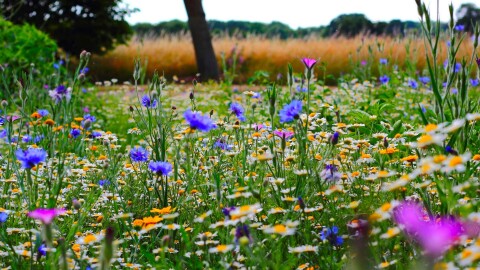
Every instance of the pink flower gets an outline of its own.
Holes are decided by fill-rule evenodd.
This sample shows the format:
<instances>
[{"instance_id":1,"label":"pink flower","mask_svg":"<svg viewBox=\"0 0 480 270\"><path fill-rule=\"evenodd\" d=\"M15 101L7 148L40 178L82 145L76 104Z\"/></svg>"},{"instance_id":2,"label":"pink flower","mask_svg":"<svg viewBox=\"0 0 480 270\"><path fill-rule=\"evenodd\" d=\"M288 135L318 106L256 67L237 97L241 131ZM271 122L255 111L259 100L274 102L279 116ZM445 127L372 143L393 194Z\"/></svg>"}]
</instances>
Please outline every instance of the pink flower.
<instances>
[{"instance_id":1,"label":"pink flower","mask_svg":"<svg viewBox=\"0 0 480 270\"><path fill-rule=\"evenodd\" d=\"M315 59L307 58L302 58L302 61L308 70L312 69L314 65L315 65L317 61Z\"/></svg>"},{"instance_id":2,"label":"pink flower","mask_svg":"<svg viewBox=\"0 0 480 270\"><path fill-rule=\"evenodd\" d=\"M265 126L262 124L254 124L253 127L255 131L259 131Z\"/></svg>"},{"instance_id":3,"label":"pink flower","mask_svg":"<svg viewBox=\"0 0 480 270\"><path fill-rule=\"evenodd\" d=\"M435 221L431 221L427 223L419 230L417 238L418 241L427 255L436 258L442 256L449 248L457 243L462 235L464 231L462 223L454 218L446 217L442 217Z\"/></svg>"},{"instance_id":4,"label":"pink flower","mask_svg":"<svg viewBox=\"0 0 480 270\"><path fill-rule=\"evenodd\" d=\"M435 258L442 256L449 248L456 244L465 231L463 224L454 217L444 216L435 219L427 215L423 208L420 204L412 202L403 202L393 210L393 217L396 223L400 225L407 235L409 237L418 243L423 249L426 255Z\"/></svg>"},{"instance_id":5,"label":"pink flower","mask_svg":"<svg viewBox=\"0 0 480 270\"><path fill-rule=\"evenodd\" d=\"M32 218L40 220L43 224L47 225L51 224L51 223L56 216L60 215L65 213L67 211L64 209L51 209L39 208L29 212L27 215Z\"/></svg>"},{"instance_id":6,"label":"pink flower","mask_svg":"<svg viewBox=\"0 0 480 270\"><path fill-rule=\"evenodd\" d=\"M275 129L274 134L277 136L284 139L287 139L293 136L294 134L294 132L282 130L276 130Z\"/></svg>"}]
</instances>

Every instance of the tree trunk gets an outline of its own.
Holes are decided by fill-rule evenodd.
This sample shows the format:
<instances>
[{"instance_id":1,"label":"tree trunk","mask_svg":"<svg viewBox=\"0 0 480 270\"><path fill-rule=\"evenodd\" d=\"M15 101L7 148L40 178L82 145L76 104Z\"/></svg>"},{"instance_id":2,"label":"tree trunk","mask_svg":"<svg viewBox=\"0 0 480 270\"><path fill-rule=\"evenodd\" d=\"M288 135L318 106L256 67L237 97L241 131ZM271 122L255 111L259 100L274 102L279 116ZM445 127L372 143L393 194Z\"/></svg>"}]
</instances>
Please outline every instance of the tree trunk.
<instances>
[{"instance_id":1,"label":"tree trunk","mask_svg":"<svg viewBox=\"0 0 480 270\"><path fill-rule=\"evenodd\" d=\"M197 67L200 74L200 78L205 81L210 79L217 80L219 79L219 73L218 66L212 44L209 30L201 0L184 0L185 5L188 17L188 22L193 42L196 58Z\"/></svg>"}]
</instances>

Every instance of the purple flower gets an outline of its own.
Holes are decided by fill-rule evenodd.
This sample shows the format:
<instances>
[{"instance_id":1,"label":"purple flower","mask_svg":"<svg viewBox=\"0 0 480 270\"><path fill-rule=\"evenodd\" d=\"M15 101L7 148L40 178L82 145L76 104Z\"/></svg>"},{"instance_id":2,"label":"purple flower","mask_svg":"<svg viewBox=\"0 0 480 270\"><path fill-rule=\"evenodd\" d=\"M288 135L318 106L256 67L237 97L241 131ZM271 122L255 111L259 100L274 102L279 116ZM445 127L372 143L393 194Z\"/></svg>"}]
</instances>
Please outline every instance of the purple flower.
<instances>
[{"instance_id":1,"label":"purple flower","mask_svg":"<svg viewBox=\"0 0 480 270\"><path fill-rule=\"evenodd\" d=\"M240 238L244 237L249 240L248 241L250 244L253 240L252 239L248 225L240 225L236 228L235 233L235 242L237 245L240 239Z\"/></svg>"},{"instance_id":2,"label":"purple flower","mask_svg":"<svg viewBox=\"0 0 480 270\"><path fill-rule=\"evenodd\" d=\"M68 89L67 87L63 85L59 85L58 87L53 90L50 90L49 93L50 97L55 100L56 103L60 102L63 98L64 99L67 101L69 101L71 97L72 88L71 90L70 86Z\"/></svg>"},{"instance_id":3,"label":"purple flower","mask_svg":"<svg viewBox=\"0 0 480 270\"><path fill-rule=\"evenodd\" d=\"M389 77L386 75L382 75L379 79L382 85L383 84L387 84L389 81Z\"/></svg>"},{"instance_id":4,"label":"purple flower","mask_svg":"<svg viewBox=\"0 0 480 270\"><path fill-rule=\"evenodd\" d=\"M157 175L168 176L172 170L172 166L169 162L157 161L158 162L151 161L148 166L151 171Z\"/></svg>"},{"instance_id":5,"label":"purple flower","mask_svg":"<svg viewBox=\"0 0 480 270\"><path fill-rule=\"evenodd\" d=\"M339 137L340 134L336 131L330 138L330 142L332 145L336 145L338 143Z\"/></svg>"},{"instance_id":6,"label":"purple flower","mask_svg":"<svg viewBox=\"0 0 480 270\"><path fill-rule=\"evenodd\" d=\"M80 136L81 134L81 130L76 128L72 128L74 129L71 129L70 133L71 137L76 138Z\"/></svg>"},{"instance_id":7,"label":"purple flower","mask_svg":"<svg viewBox=\"0 0 480 270\"><path fill-rule=\"evenodd\" d=\"M55 217L63 214L67 211L64 209L50 209L38 208L38 209L28 212L27 216L31 217L32 218L40 220L43 224L47 225L51 224L51 223Z\"/></svg>"},{"instance_id":8,"label":"purple flower","mask_svg":"<svg viewBox=\"0 0 480 270\"><path fill-rule=\"evenodd\" d=\"M302 61L307 69L311 70L317 62L315 59L307 58L302 58Z\"/></svg>"},{"instance_id":9,"label":"purple flower","mask_svg":"<svg viewBox=\"0 0 480 270\"><path fill-rule=\"evenodd\" d=\"M229 214L237 208L233 206L229 207L226 207L222 209L222 212L228 219L232 216Z\"/></svg>"},{"instance_id":10,"label":"purple flower","mask_svg":"<svg viewBox=\"0 0 480 270\"><path fill-rule=\"evenodd\" d=\"M294 132L282 130L276 130L272 133L277 136L283 139L287 139L291 138L294 134Z\"/></svg>"},{"instance_id":11,"label":"purple flower","mask_svg":"<svg viewBox=\"0 0 480 270\"><path fill-rule=\"evenodd\" d=\"M476 62L478 67L480 67L480 57L479 59L477 55L476 58Z\"/></svg>"},{"instance_id":12,"label":"purple flower","mask_svg":"<svg viewBox=\"0 0 480 270\"><path fill-rule=\"evenodd\" d=\"M131 158L133 162L145 162L148 160L149 154L148 150L147 150L142 147L134 147L130 152L130 158Z\"/></svg>"},{"instance_id":13,"label":"purple flower","mask_svg":"<svg viewBox=\"0 0 480 270\"><path fill-rule=\"evenodd\" d=\"M22 168L26 169L30 169L36 165L41 162L44 162L46 158L46 153L43 149L35 148L30 148L25 150L19 149L16 151L16 155L17 159L21 162Z\"/></svg>"},{"instance_id":14,"label":"purple flower","mask_svg":"<svg viewBox=\"0 0 480 270\"><path fill-rule=\"evenodd\" d=\"M325 181L330 182L336 182L341 179L342 174L339 171L338 173L338 168L333 164L328 164L324 167L326 168L320 173L320 177Z\"/></svg>"},{"instance_id":15,"label":"purple flower","mask_svg":"<svg viewBox=\"0 0 480 270\"><path fill-rule=\"evenodd\" d=\"M155 99L152 100L149 95L144 95L141 100L142 105L147 108L155 108L157 105L157 100Z\"/></svg>"},{"instance_id":16,"label":"purple flower","mask_svg":"<svg viewBox=\"0 0 480 270\"><path fill-rule=\"evenodd\" d=\"M458 94L458 89L454 88L452 88L451 91L451 93L455 95Z\"/></svg>"},{"instance_id":17,"label":"purple flower","mask_svg":"<svg viewBox=\"0 0 480 270\"><path fill-rule=\"evenodd\" d=\"M184 117L191 129L197 129L204 132L207 132L211 130L216 128L216 124L207 116L203 116L200 112L193 112L189 109L184 113Z\"/></svg>"},{"instance_id":18,"label":"purple flower","mask_svg":"<svg viewBox=\"0 0 480 270\"><path fill-rule=\"evenodd\" d=\"M414 79L409 79L408 82L409 87L414 88L412 89L416 89L418 88L418 84L417 81L413 80Z\"/></svg>"},{"instance_id":19,"label":"purple flower","mask_svg":"<svg viewBox=\"0 0 480 270\"><path fill-rule=\"evenodd\" d=\"M299 116L302 110L302 101L298 100L292 100L290 104L285 105L281 111L279 112L280 118L280 122L283 123L291 122L292 121L299 118Z\"/></svg>"},{"instance_id":20,"label":"purple flower","mask_svg":"<svg viewBox=\"0 0 480 270\"><path fill-rule=\"evenodd\" d=\"M462 223L452 217L444 217L434 218L428 215L420 204L413 202L403 202L393 210L393 218L396 223L400 225L407 235L409 237L416 241L424 250L427 255L435 258L439 257L458 241L464 231Z\"/></svg>"},{"instance_id":21,"label":"purple flower","mask_svg":"<svg viewBox=\"0 0 480 270\"><path fill-rule=\"evenodd\" d=\"M245 121L246 119L244 115L244 108L238 103L235 102L231 103L231 104L229 109L234 113L240 121Z\"/></svg>"},{"instance_id":22,"label":"purple flower","mask_svg":"<svg viewBox=\"0 0 480 270\"><path fill-rule=\"evenodd\" d=\"M361 63L362 66L366 66L367 65L367 61L366 60L362 60Z\"/></svg>"},{"instance_id":23,"label":"purple flower","mask_svg":"<svg viewBox=\"0 0 480 270\"><path fill-rule=\"evenodd\" d=\"M379 63L382 65L386 65L388 63L388 59L384 58L380 58Z\"/></svg>"}]
</instances>

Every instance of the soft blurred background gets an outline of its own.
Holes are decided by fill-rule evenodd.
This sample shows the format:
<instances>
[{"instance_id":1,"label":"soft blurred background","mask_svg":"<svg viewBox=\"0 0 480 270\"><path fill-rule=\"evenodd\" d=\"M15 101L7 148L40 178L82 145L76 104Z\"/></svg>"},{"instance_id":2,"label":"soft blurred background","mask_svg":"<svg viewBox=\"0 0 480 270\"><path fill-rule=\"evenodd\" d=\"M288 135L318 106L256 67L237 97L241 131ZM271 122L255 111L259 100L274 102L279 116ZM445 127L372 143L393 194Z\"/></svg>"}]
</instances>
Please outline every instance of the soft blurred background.
<instances>
[{"instance_id":1,"label":"soft blurred background","mask_svg":"<svg viewBox=\"0 0 480 270\"><path fill-rule=\"evenodd\" d=\"M424 45L415 1L377 0L350 0L330 1L308 0L289 1L285 0L183 0L152 1L148 0L98 0L94 1L48 0L0 0L0 10L3 18L0 22L0 42L12 47L11 42L4 41L13 38L22 40L21 46L10 48L12 52L2 52L0 63L19 61L25 64L43 54L61 64L73 62L83 49L92 52L93 56L89 66L90 77L100 82L114 78L121 82L131 80L134 60L139 57L146 71L145 79L156 70L169 79L179 82L190 81L197 76L202 79L220 79L228 76L236 83L246 83L268 77L281 79L289 62L296 68L301 68L300 57L312 57L321 61L327 82L335 83L335 79L359 65L382 58L390 59L389 63L400 65L413 65L416 70L424 65ZM480 7L470 1L451 1L455 9L456 31L467 33L467 38L471 38L474 22L480 22ZM450 17L447 0L425 2L435 14L439 5L438 15L446 32ZM471 53L471 42L465 42L461 49L461 55ZM51 49L46 52L39 52L42 43ZM32 25L41 32L34 32L24 24ZM23 29L14 31L9 22ZM26 51L26 55L20 55L19 50ZM444 43L441 50L445 50L448 44ZM40 36L42 31L49 36Z\"/></svg>"}]
</instances>

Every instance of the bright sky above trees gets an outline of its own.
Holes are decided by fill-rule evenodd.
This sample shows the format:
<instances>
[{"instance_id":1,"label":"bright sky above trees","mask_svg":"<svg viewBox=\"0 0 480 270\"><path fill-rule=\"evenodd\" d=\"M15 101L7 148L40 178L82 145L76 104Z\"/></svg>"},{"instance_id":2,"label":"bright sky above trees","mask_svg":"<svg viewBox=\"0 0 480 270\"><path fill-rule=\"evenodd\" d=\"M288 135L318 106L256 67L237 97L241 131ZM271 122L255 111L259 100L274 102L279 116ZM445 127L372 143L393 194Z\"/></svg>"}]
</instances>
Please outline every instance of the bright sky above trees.
<instances>
[{"instance_id":1,"label":"bright sky above trees","mask_svg":"<svg viewBox=\"0 0 480 270\"><path fill-rule=\"evenodd\" d=\"M393 19L409 20L418 21L415 0L337 0L333 1L319 0L203 0L203 5L208 19L225 21L230 20L240 20L262 22L280 21L287 24L293 28L326 25L333 19L341 14L354 13L364 13L371 21L389 21ZM182 0L124 0L124 4L141 9L127 19L129 23L147 22L154 23L176 19L187 20L185 8ZM440 0L440 17L442 21L448 21L448 5L451 1L457 10L462 3L474 3L478 0ZM436 12L437 0L426 0L427 5Z\"/></svg>"}]
</instances>

